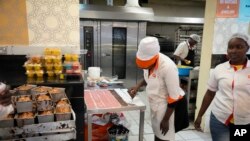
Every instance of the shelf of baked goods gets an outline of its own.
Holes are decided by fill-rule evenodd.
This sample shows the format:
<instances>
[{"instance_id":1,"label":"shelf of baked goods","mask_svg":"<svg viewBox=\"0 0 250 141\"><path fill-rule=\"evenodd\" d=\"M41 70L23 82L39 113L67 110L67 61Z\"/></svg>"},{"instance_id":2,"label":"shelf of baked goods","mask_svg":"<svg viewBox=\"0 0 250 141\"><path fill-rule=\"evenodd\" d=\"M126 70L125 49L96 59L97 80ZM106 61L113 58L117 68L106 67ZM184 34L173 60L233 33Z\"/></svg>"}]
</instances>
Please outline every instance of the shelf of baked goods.
<instances>
[{"instance_id":1,"label":"shelf of baked goods","mask_svg":"<svg viewBox=\"0 0 250 141\"><path fill-rule=\"evenodd\" d=\"M65 54L64 57L65 59L63 65L64 66L63 70L63 74L65 79L80 79L82 76L82 66L79 61L79 55L75 54Z\"/></svg>"},{"instance_id":2,"label":"shelf of baked goods","mask_svg":"<svg viewBox=\"0 0 250 141\"><path fill-rule=\"evenodd\" d=\"M31 78L34 77L40 78L44 76L45 74L49 77L54 77L52 76L58 75L59 76L62 72L63 68L62 61L62 57L61 50L58 48L45 48L44 51L43 55L27 55L27 60L24 64L25 70L26 68L26 73L27 77Z\"/></svg>"},{"instance_id":3,"label":"shelf of baked goods","mask_svg":"<svg viewBox=\"0 0 250 141\"><path fill-rule=\"evenodd\" d=\"M79 54L66 54L62 55L60 49L56 48L45 48L44 53L43 55L37 55L27 56L27 60L24 65L24 66L26 70L26 74L28 78L34 78L34 77L38 78L45 77L43 76L52 78L53 77L57 77L61 79L67 79L71 77L75 77L77 78L81 77L82 67L79 61Z\"/></svg>"},{"instance_id":4,"label":"shelf of baked goods","mask_svg":"<svg viewBox=\"0 0 250 141\"><path fill-rule=\"evenodd\" d=\"M65 79L75 79L73 78L80 79L78 78L82 77L82 72L81 74L82 70L82 67L79 62L73 62L65 61L64 64L64 68L63 72L65 77Z\"/></svg>"},{"instance_id":5,"label":"shelf of baked goods","mask_svg":"<svg viewBox=\"0 0 250 141\"><path fill-rule=\"evenodd\" d=\"M0 139L18 139L25 138L25 140L44 139L46 138L52 140L67 140L76 138L76 134L75 127L76 129L75 120L75 114L71 107L71 104L65 93L65 88L54 88L45 86L27 85L23 85L12 91L16 91L12 97L12 103L15 110L7 116L0 120Z\"/></svg>"}]
</instances>

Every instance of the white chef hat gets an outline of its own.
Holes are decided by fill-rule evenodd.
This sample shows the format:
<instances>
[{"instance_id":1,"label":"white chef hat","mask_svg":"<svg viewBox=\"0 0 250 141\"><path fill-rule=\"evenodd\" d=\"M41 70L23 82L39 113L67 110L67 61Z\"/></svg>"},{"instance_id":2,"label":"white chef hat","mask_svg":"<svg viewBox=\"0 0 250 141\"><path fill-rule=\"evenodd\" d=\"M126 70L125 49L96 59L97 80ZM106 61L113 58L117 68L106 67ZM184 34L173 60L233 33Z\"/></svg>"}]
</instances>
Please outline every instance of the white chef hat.
<instances>
[{"instance_id":1,"label":"white chef hat","mask_svg":"<svg viewBox=\"0 0 250 141\"><path fill-rule=\"evenodd\" d=\"M136 63L138 67L142 68L146 68L154 64L155 62L158 58L160 50L160 48L158 40L156 37L146 37L142 39L139 44L138 49L136 56Z\"/></svg>"},{"instance_id":2,"label":"white chef hat","mask_svg":"<svg viewBox=\"0 0 250 141\"><path fill-rule=\"evenodd\" d=\"M198 43L199 41L200 43L200 36L196 34L191 34L189 37Z\"/></svg>"},{"instance_id":3,"label":"white chef hat","mask_svg":"<svg viewBox=\"0 0 250 141\"><path fill-rule=\"evenodd\" d=\"M249 47L250 45L250 41L249 37L245 34L240 33L237 33L233 34L229 40L229 41L234 38L239 38L245 41L248 45Z\"/></svg>"}]
</instances>

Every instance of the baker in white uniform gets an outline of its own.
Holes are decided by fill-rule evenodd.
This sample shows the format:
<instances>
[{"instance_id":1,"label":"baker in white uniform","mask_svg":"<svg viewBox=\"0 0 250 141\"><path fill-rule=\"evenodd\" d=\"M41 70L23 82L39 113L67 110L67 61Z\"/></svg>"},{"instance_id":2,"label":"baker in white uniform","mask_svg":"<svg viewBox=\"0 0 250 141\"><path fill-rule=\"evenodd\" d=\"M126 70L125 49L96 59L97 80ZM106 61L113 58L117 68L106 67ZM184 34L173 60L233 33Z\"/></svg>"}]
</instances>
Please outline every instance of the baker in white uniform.
<instances>
[{"instance_id":1,"label":"baker in white uniform","mask_svg":"<svg viewBox=\"0 0 250 141\"><path fill-rule=\"evenodd\" d=\"M199 41L200 43L200 36L196 34L191 34L187 40L180 43L176 49L173 55L174 58L176 59L177 63L178 64L190 66L194 67L194 61L196 45Z\"/></svg>"},{"instance_id":2,"label":"baker in white uniform","mask_svg":"<svg viewBox=\"0 0 250 141\"><path fill-rule=\"evenodd\" d=\"M147 93L151 111L151 118L152 126L155 136L155 141L172 141L175 139L174 118L174 110L175 106L178 102L184 95L184 91L180 88L179 83L178 71L176 66L174 62L168 57L160 53L160 48L159 43L157 38L153 37L146 37L140 42L136 56L136 63L139 68L143 69L144 73L144 79L134 87L129 90L130 96L134 97L138 89L146 84L146 93Z\"/></svg>"}]
</instances>

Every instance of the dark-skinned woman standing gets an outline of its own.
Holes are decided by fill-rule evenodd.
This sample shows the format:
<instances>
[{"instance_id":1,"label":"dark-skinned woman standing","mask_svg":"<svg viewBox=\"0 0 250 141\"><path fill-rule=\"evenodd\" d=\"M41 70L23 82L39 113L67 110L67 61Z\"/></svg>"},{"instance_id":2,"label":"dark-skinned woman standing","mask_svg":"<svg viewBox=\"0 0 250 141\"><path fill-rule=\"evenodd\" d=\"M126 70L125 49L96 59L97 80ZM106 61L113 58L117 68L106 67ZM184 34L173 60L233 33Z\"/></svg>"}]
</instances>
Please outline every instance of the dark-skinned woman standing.
<instances>
[{"instance_id":1,"label":"dark-skinned woman standing","mask_svg":"<svg viewBox=\"0 0 250 141\"><path fill-rule=\"evenodd\" d=\"M250 62L246 55L249 49L250 44L248 36L240 33L236 33L230 38L228 43L227 54L229 61L223 63L216 66L208 81L208 88L204 97L200 110L196 119L194 125L197 130L201 130L200 126L203 115L213 100L211 113L210 120L210 130L212 137L213 141L230 141L230 126L239 125L243 125L250 126L250 66Z\"/></svg>"}]
</instances>

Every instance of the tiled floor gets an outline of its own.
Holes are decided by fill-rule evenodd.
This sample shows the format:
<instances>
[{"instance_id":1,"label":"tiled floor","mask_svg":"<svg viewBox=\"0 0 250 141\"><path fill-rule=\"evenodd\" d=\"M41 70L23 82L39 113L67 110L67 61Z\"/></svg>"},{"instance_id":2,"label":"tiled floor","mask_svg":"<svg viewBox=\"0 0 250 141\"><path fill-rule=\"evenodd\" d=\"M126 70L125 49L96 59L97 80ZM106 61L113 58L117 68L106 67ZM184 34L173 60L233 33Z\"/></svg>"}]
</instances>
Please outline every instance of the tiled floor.
<instances>
[{"instance_id":1,"label":"tiled floor","mask_svg":"<svg viewBox=\"0 0 250 141\"><path fill-rule=\"evenodd\" d=\"M206 133L195 131L192 123L190 123L190 126L182 131L178 131L180 132L176 133L175 138L176 141L212 141L210 133ZM123 112L125 115L126 119L128 122L128 126L130 130L129 137L129 141L138 141L139 139L138 135L139 131L139 111L126 111L128 112ZM151 127L151 123L149 113L149 108L148 104L146 100L146 94L145 96L144 92L140 92L139 96L143 101L146 104L147 108L145 112L144 131L144 136L143 141L154 141L154 135Z\"/></svg>"}]
</instances>

